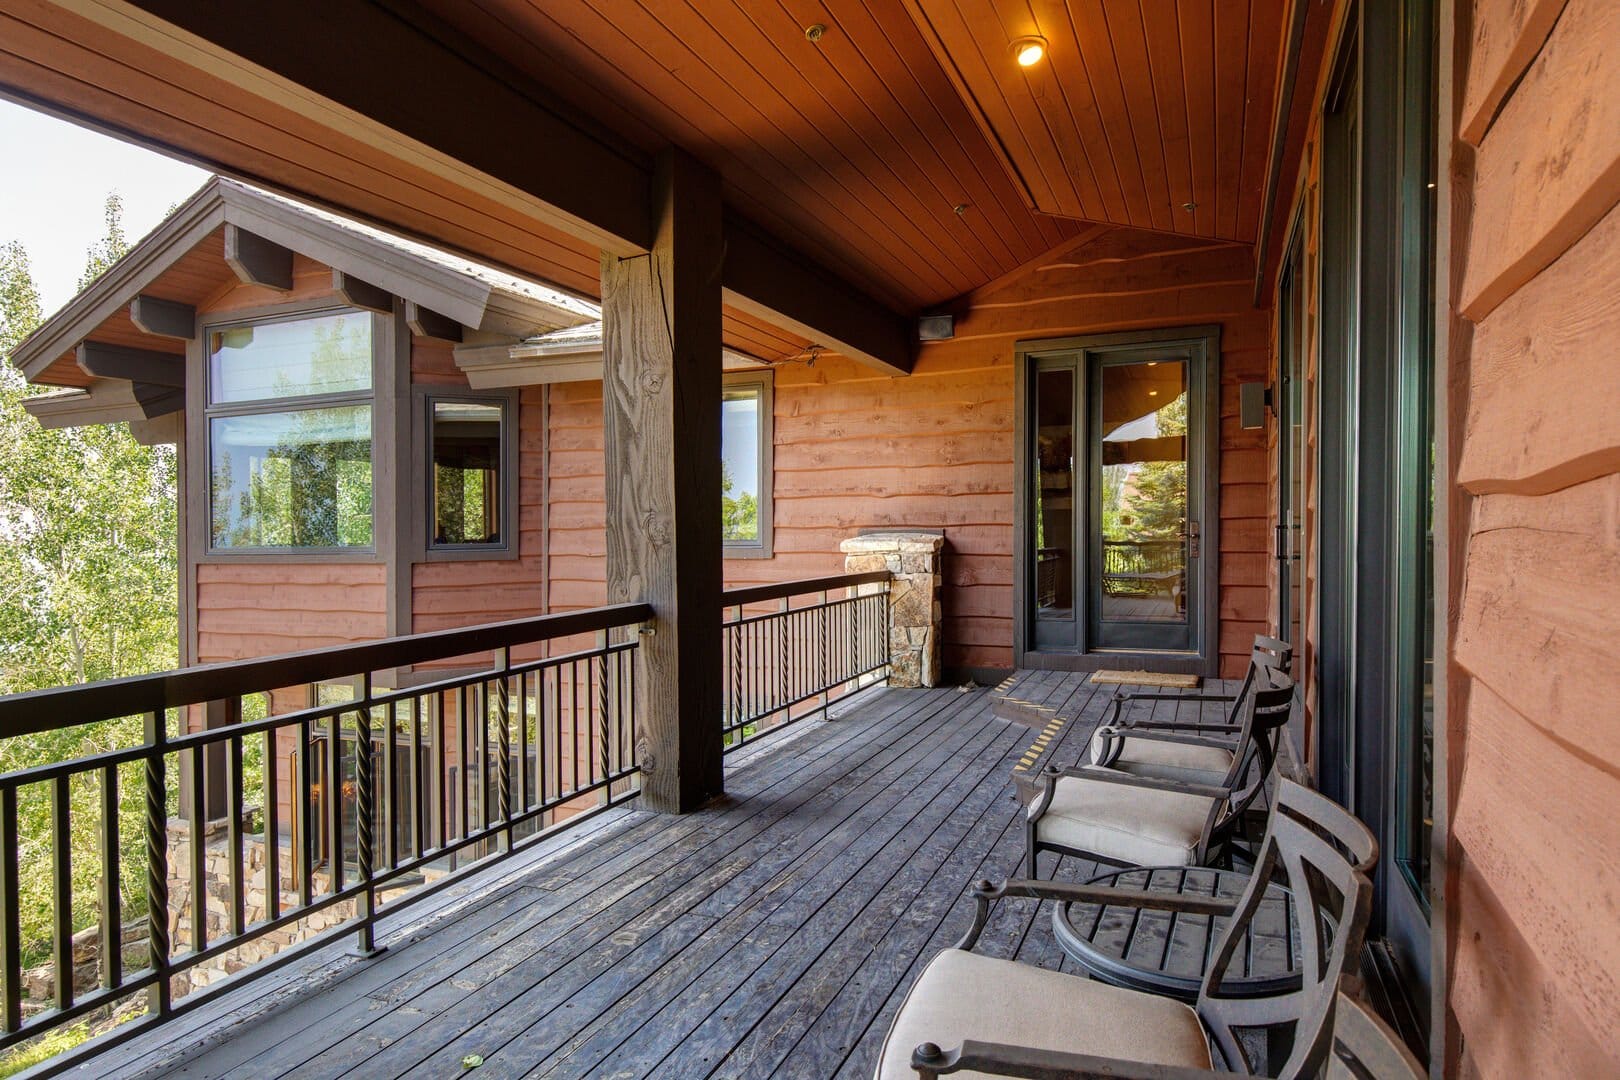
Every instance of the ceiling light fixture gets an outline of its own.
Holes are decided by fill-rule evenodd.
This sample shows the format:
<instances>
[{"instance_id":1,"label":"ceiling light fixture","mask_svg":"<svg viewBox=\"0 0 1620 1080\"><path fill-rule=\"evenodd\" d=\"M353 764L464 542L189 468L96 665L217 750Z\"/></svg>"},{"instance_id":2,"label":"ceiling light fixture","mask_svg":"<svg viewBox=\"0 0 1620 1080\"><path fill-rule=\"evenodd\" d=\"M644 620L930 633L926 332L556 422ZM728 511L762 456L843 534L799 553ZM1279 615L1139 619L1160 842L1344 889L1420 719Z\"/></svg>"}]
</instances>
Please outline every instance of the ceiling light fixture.
<instances>
[{"instance_id":1,"label":"ceiling light fixture","mask_svg":"<svg viewBox=\"0 0 1620 1080\"><path fill-rule=\"evenodd\" d=\"M806 27L804 32L807 40L813 43L819 42L826 32L827 28L825 24L817 23Z\"/></svg>"},{"instance_id":2,"label":"ceiling light fixture","mask_svg":"<svg viewBox=\"0 0 1620 1080\"><path fill-rule=\"evenodd\" d=\"M1012 42L1012 50L1017 63L1023 67L1030 67L1040 62L1046 53L1047 43L1045 39L1039 36L1032 35L1019 38Z\"/></svg>"}]
</instances>

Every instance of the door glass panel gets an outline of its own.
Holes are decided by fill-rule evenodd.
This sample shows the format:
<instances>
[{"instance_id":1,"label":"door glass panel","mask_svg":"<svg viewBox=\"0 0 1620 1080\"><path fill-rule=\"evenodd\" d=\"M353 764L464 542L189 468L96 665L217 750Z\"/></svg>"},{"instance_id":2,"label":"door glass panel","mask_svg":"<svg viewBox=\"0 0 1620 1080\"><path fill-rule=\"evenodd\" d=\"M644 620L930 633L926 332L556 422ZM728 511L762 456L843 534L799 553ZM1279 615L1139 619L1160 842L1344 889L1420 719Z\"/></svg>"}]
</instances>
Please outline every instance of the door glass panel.
<instances>
[{"instance_id":1,"label":"door glass panel","mask_svg":"<svg viewBox=\"0 0 1620 1080\"><path fill-rule=\"evenodd\" d=\"M1035 502L1035 585L1037 618L1072 619L1074 608L1076 565L1074 516L1076 504L1074 453L1075 443L1075 370L1054 368L1037 373L1036 402L1037 428Z\"/></svg>"},{"instance_id":2,"label":"door glass panel","mask_svg":"<svg viewBox=\"0 0 1620 1080\"><path fill-rule=\"evenodd\" d=\"M1098 615L1103 622L1187 622L1188 515L1187 468L1188 399L1186 361L1166 359L1104 364L1100 377L1101 455L1099 465L1100 522L1102 563Z\"/></svg>"}]
</instances>

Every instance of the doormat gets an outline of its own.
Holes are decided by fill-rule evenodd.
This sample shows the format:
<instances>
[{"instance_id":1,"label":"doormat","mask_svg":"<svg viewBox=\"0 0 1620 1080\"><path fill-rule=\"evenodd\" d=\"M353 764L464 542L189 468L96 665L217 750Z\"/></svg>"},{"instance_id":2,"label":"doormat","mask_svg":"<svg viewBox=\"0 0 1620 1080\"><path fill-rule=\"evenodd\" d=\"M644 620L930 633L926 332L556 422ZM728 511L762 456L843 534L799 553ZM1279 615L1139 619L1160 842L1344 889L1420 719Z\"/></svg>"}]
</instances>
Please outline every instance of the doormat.
<instances>
[{"instance_id":1,"label":"doormat","mask_svg":"<svg viewBox=\"0 0 1620 1080\"><path fill-rule=\"evenodd\" d=\"M1094 684L1114 684L1139 685L1183 689L1195 689L1199 687L1200 677L1188 674L1172 674L1151 672L1139 670L1104 670L1094 671L1089 681Z\"/></svg>"}]
</instances>

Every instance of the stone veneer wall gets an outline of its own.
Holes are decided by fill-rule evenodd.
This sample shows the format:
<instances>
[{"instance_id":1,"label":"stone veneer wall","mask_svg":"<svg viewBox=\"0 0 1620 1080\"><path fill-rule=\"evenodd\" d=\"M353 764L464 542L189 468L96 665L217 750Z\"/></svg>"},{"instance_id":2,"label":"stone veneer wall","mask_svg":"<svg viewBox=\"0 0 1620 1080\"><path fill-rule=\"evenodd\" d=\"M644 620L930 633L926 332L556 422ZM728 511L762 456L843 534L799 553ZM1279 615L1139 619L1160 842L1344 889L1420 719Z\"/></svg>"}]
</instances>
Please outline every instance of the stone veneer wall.
<instances>
[{"instance_id":1,"label":"stone veneer wall","mask_svg":"<svg viewBox=\"0 0 1620 1080\"><path fill-rule=\"evenodd\" d=\"M854 574L888 569L893 576L889 591L891 668L888 684L895 687L929 687L938 685L941 677L940 653L942 616L940 593L944 536L937 533L902 531L867 533L841 542L846 572Z\"/></svg>"}]
</instances>

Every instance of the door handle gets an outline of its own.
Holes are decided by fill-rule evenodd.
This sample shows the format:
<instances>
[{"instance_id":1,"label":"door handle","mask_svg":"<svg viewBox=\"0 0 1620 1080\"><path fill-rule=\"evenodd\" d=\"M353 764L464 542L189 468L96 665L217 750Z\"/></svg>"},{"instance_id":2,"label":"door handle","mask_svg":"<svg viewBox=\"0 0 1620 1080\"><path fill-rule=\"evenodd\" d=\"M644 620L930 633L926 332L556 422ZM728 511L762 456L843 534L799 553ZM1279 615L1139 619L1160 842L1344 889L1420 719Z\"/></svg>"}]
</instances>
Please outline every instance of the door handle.
<instances>
[{"instance_id":1,"label":"door handle","mask_svg":"<svg viewBox=\"0 0 1620 1080\"><path fill-rule=\"evenodd\" d=\"M1185 529L1185 534L1188 544L1188 558L1200 558L1200 527L1198 521L1187 521Z\"/></svg>"}]
</instances>

